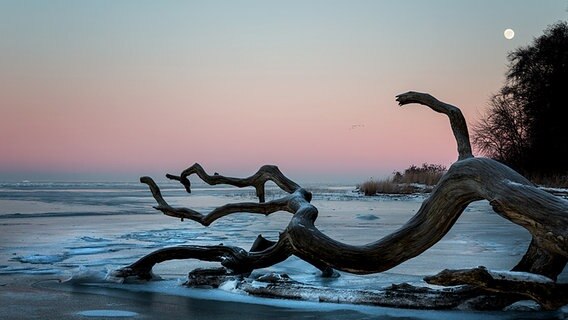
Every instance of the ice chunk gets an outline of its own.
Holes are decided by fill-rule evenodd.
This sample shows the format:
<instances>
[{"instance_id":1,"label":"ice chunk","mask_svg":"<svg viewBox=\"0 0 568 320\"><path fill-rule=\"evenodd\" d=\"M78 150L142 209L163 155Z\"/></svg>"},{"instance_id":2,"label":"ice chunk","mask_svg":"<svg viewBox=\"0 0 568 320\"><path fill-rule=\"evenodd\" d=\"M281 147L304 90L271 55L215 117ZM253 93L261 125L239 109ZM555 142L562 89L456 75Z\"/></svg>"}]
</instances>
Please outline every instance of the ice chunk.
<instances>
[{"instance_id":1,"label":"ice chunk","mask_svg":"<svg viewBox=\"0 0 568 320\"><path fill-rule=\"evenodd\" d=\"M102 238L98 237L82 236L80 239L87 242L100 242L109 241L109 240Z\"/></svg>"},{"instance_id":2,"label":"ice chunk","mask_svg":"<svg viewBox=\"0 0 568 320\"><path fill-rule=\"evenodd\" d=\"M102 253L113 252L115 252L121 250L116 248L100 247L80 247L78 248L73 248L68 250L67 253L74 256L79 255L90 255Z\"/></svg>"},{"instance_id":3,"label":"ice chunk","mask_svg":"<svg viewBox=\"0 0 568 320\"><path fill-rule=\"evenodd\" d=\"M96 283L105 282L109 270L96 270L83 266L79 266L78 270L72 272L71 277L63 282L74 283Z\"/></svg>"},{"instance_id":4,"label":"ice chunk","mask_svg":"<svg viewBox=\"0 0 568 320\"><path fill-rule=\"evenodd\" d=\"M239 281L235 279L236 280L232 280L226 281L219 286L218 288L224 291L231 292L242 292L237 288L238 286Z\"/></svg>"},{"instance_id":5,"label":"ice chunk","mask_svg":"<svg viewBox=\"0 0 568 320\"><path fill-rule=\"evenodd\" d=\"M78 312L77 314L82 316L89 317L106 317L111 318L134 317L138 315L138 313L129 311L121 310L106 310L102 309L104 310L89 310Z\"/></svg>"},{"instance_id":6,"label":"ice chunk","mask_svg":"<svg viewBox=\"0 0 568 320\"><path fill-rule=\"evenodd\" d=\"M63 261L63 260L67 259L67 255L45 255L36 254L32 255L15 257L12 260L18 261L23 263L40 264L52 264Z\"/></svg>"},{"instance_id":7,"label":"ice chunk","mask_svg":"<svg viewBox=\"0 0 568 320\"><path fill-rule=\"evenodd\" d=\"M536 302L532 300L522 300L514 303L508 306L503 309L505 311L540 311L541 309L540 305Z\"/></svg>"},{"instance_id":8,"label":"ice chunk","mask_svg":"<svg viewBox=\"0 0 568 320\"><path fill-rule=\"evenodd\" d=\"M360 214L356 216L356 218L362 220L366 220L370 221L372 220L376 220L380 219L379 217L373 214Z\"/></svg>"}]
</instances>

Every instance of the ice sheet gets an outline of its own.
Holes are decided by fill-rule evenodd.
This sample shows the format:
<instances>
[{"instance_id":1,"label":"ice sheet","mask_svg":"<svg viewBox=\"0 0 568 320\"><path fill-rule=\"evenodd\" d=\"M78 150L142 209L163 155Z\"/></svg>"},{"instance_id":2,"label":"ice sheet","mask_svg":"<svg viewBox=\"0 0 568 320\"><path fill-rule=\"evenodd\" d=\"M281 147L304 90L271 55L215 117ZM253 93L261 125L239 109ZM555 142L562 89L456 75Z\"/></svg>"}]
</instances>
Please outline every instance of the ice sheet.
<instances>
[{"instance_id":1,"label":"ice sheet","mask_svg":"<svg viewBox=\"0 0 568 320\"><path fill-rule=\"evenodd\" d=\"M183 222L160 214L152 209L153 201L148 190L131 185L61 186L52 190L43 185L37 190L30 186L0 188L0 200L16 199L21 205L34 207L35 217L13 216L0 218L0 274L55 274L80 284L95 283L125 290L156 291L202 298L228 299L260 301L231 292L229 283L223 290L195 290L179 286L189 271L197 267L218 266L218 264L195 261L171 261L157 265L154 270L164 281L142 285L109 283L108 271L125 266L154 249L184 244L215 245L220 243L239 246L248 249L259 233L274 241L290 220L290 214L284 212L270 215L236 214L217 221L207 228L190 221ZM268 268L255 271L253 276L268 272L286 273L295 280L314 285L342 288L371 289L402 282L423 285L422 276L435 274L446 268L455 269L471 268L483 265L489 269L510 270L523 255L531 239L527 231L493 213L487 201L480 201L470 205L447 235L438 243L421 255L381 274L359 276L343 273L340 278L322 279L317 269L295 257ZM372 242L396 230L418 210L425 195L364 197L345 187L337 186L317 192L312 201L320 213L315 225L329 236L344 242L357 245ZM163 195L177 205L186 205L201 211L207 211L220 204L241 201L255 201L254 190L230 188L197 188L190 196L176 189L166 188ZM85 211L69 212L64 216L41 216L51 210L57 199L65 205L94 206L100 203L114 208L110 215L93 214L83 215ZM330 307L314 304L270 300L271 305L277 304L293 308L308 306L314 310ZM403 316L407 311L381 309L380 314ZM559 276L559 281L568 282L568 271ZM275 189L271 197L279 196ZM504 316L489 314L497 319ZM420 316L412 312L412 317Z\"/></svg>"}]
</instances>

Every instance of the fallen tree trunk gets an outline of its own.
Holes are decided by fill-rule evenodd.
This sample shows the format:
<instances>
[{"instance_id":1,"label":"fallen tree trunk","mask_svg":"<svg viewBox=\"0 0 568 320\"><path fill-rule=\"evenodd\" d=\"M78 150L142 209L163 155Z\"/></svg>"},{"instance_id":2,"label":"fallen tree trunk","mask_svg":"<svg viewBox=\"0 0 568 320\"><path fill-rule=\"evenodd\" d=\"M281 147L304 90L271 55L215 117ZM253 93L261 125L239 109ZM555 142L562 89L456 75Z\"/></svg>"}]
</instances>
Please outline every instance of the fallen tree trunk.
<instances>
[{"instance_id":1,"label":"fallen tree trunk","mask_svg":"<svg viewBox=\"0 0 568 320\"><path fill-rule=\"evenodd\" d=\"M552 279L530 273L506 272L492 272L483 267L479 267L474 269L458 270L444 270L437 275L424 278L427 283L446 286L469 285L485 291L509 295L522 296L526 299L530 299L536 301L542 306L543 310L555 310L564 305L568 304L568 284L557 284Z\"/></svg>"},{"instance_id":2,"label":"fallen tree trunk","mask_svg":"<svg viewBox=\"0 0 568 320\"><path fill-rule=\"evenodd\" d=\"M208 184L227 184L239 187L254 187L260 203L238 203L221 206L205 215L188 208L176 208L169 205L161 195L159 188L150 177L141 177L141 182L147 184L158 204L155 208L169 216L192 220L206 226L223 217L236 212L245 212L268 215L278 211L286 211L293 214L289 224L275 243L262 238L249 252L240 248L225 246L187 246L161 249L118 271L118 276L136 276L147 279L154 264L171 259L197 259L209 261L217 261L230 270L229 274L247 274L256 269L270 266L294 255L321 269L324 276L335 276L333 269L358 274L367 274L385 271L420 254L438 242L450 229L470 202L486 199L499 215L527 229L533 237L529 249L515 270L536 273L555 279L565 266L568 256L568 201L536 188L532 183L505 165L490 159L473 157L466 123L460 110L456 107L440 101L428 94L409 92L396 97L400 105L415 103L426 105L433 110L448 115L458 146L459 160L452 165L414 216L397 231L372 243L360 246L348 245L330 238L318 230L314 224L318 216L318 209L311 204L311 194L288 178L275 166L264 166L252 176L242 179L209 174L197 163L176 176L167 174L168 178L179 181L191 193L190 175L195 174ZM271 180L290 195L265 203L264 184ZM555 304L542 297L540 303L547 308Z\"/></svg>"},{"instance_id":3,"label":"fallen tree trunk","mask_svg":"<svg viewBox=\"0 0 568 320\"><path fill-rule=\"evenodd\" d=\"M269 273L256 278L244 277L240 275L236 275L224 268L217 269L198 269L189 273L188 280L185 285L191 287L221 288L231 291L243 292L247 294L260 297L346 304L370 305L375 306L420 309L431 309L494 310L500 310L521 299L526 299L526 295L519 294L511 291L503 292L495 292L484 287L465 285L439 289L415 286L405 283L392 285L387 287L374 290L368 289L351 289L327 287L321 287L303 284L293 280L286 274ZM446 270L426 281L432 282L441 279L451 270ZM459 270L465 272L468 270Z\"/></svg>"}]
</instances>

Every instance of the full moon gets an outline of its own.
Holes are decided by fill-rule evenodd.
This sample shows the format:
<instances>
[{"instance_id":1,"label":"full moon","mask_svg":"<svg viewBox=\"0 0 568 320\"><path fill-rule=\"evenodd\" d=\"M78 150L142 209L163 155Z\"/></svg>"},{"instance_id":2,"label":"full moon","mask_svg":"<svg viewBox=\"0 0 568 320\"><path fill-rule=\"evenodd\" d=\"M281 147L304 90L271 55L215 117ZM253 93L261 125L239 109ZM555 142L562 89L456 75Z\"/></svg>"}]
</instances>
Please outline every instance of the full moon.
<instances>
[{"instance_id":1,"label":"full moon","mask_svg":"<svg viewBox=\"0 0 568 320\"><path fill-rule=\"evenodd\" d=\"M510 29L506 29L504 32L504 37L509 40L514 38L515 33L514 30Z\"/></svg>"}]
</instances>

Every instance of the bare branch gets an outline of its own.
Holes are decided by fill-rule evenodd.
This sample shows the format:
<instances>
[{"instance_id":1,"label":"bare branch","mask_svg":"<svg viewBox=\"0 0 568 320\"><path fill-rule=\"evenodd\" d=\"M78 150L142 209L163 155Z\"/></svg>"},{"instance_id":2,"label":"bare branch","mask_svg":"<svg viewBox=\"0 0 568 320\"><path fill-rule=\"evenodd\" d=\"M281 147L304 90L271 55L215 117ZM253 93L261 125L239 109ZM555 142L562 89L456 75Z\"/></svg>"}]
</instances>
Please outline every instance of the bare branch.
<instances>
[{"instance_id":1,"label":"bare branch","mask_svg":"<svg viewBox=\"0 0 568 320\"><path fill-rule=\"evenodd\" d=\"M411 91L397 95L396 99L401 107L402 106L413 103L421 104L429 107L434 111L445 114L449 117L451 127L455 137L458 147L459 160L461 160L473 157L467 125L462 113L460 109L452 105L440 101L429 94Z\"/></svg>"},{"instance_id":2,"label":"bare branch","mask_svg":"<svg viewBox=\"0 0 568 320\"><path fill-rule=\"evenodd\" d=\"M267 181L272 181L280 187L284 192L292 193L301 187L289 179L281 172L277 166L269 165L262 166L254 175L246 178L236 178L223 176L216 173L212 176L206 173L202 166L196 163L182 172L180 176L168 174L165 176L170 179L180 181L185 187L187 192L191 193L191 184L188 177L193 174L197 174L202 180L210 185L225 184L235 186L241 188L250 186L255 187L257 195L261 203L265 202L265 195L264 186Z\"/></svg>"},{"instance_id":3,"label":"bare branch","mask_svg":"<svg viewBox=\"0 0 568 320\"><path fill-rule=\"evenodd\" d=\"M204 226L208 226L218 219L233 213L238 213L242 212L251 213L257 213L267 215L280 211L284 211L293 212L289 206L289 203L294 196L293 194L285 197L264 203L248 203L248 202L228 204L217 208L205 215L189 208L175 208L169 205L162 196L159 188L155 182L149 177L141 177L140 181L148 185L158 205L153 208L163 212L166 215L182 219L189 219L198 222Z\"/></svg>"}]
</instances>

